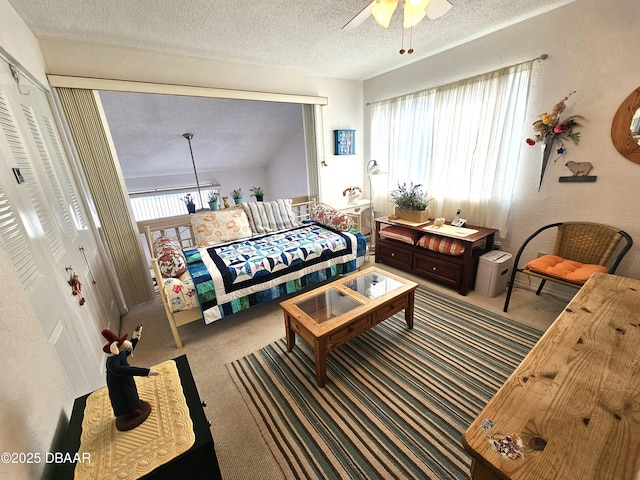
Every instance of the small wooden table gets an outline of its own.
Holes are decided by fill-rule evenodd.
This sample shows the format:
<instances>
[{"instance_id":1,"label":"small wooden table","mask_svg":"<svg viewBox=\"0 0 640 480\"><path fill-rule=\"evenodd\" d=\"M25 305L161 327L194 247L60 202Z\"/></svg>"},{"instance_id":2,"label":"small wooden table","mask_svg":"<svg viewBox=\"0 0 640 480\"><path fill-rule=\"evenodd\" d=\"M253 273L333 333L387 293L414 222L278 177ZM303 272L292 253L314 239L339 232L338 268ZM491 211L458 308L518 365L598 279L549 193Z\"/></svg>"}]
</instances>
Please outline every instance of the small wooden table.
<instances>
[{"instance_id":1,"label":"small wooden table","mask_svg":"<svg viewBox=\"0 0 640 480\"><path fill-rule=\"evenodd\" d=\"M328 352L348 341L403 309L408 328L413 328L414 294L418 284L373 266L287 300L280 304L284 312L284 317L288 352L293 349L297 334L314 349L317 385L323 387L326 377L326 359Z\"/></svg>"},{"instance_id":2,"label":"small wooden table","mask_svg":"<svg viewBox=\"0 0 640 480\"><path fill-rule=\"evenodd\" d=\"M472 457L471 477L475 480L503 479L534 480L595 479L630 480L640 478L640 313L640 280L598 273L591 277L463 435L463 444ZM511 458L497 450L511 446L508 440L499 447L494 446L487 437L498 439L504 435L511 435L511 443L521 439L524 455Z\"/></svg>"}]
</instances>

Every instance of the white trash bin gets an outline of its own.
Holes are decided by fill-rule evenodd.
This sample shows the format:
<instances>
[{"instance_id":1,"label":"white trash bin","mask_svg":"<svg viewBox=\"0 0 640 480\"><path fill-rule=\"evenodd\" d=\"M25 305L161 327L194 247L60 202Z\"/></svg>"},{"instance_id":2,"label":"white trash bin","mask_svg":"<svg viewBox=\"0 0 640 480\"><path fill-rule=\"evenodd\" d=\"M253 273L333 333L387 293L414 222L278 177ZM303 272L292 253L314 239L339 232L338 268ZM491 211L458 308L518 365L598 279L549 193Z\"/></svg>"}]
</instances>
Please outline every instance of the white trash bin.
<instances>
[{"instance_id":1,"label":"white trash bin","mask_svg":"<svg viewBox=\"0 0 640 480\"><path fill-rule=\"evenodd\" d=\"M475 287L475 291L483 295L490 297L494 297L505 291L512 266L512 254L498 250L493 250L480 256L476 277Z\"/></svg>"}]
</instances>

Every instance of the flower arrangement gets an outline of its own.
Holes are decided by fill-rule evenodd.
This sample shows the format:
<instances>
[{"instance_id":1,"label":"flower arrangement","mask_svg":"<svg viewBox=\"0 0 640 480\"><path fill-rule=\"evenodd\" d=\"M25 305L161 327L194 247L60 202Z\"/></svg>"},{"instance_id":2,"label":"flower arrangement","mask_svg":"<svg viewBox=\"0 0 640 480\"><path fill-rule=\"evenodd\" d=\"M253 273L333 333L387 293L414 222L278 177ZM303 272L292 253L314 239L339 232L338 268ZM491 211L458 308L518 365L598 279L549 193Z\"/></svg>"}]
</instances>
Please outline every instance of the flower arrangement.
<instances>
[{"instance_id":1,"label":"flower arrangement","mask_svg":"<svg viewBox=\"0 0 640 480\"><path fill-rule=\"evenodd\" d=\"M391 198L393 199L395 206L402 209L411 210L422 211L426 210L430 201L433 200L427 197L427 192L422 190L422 184L413 185L412 181L408 188L406 182L402 184L398 183L398 188L390 192Z\"/></svg>"},{"instance_id":2,"label":"flower arrangement","mask_svg":"<svg viewBox=\"0 0 640 480\"><path fill-rule=\"evenodd\" d=\"M209 202L218 202L220 197L219 192L215 191L212 191L209 195Z\"/></svg>"},{"instance_id":3,"label":"flower arrangement","mask_svg":"<svg viewBox=\"0 0 640 480\"><path fill-rule=\"evenodd\" d=\"M182 198L185 204L188 205L194 205L194 203L192 199L191 194L187 194L186 196Z\"/></svg>"},{"instance_id":4,"label":"flower arrangement","mask_svg":"<svg viewBox=\"0 0 640 480\"><path fill-rule=\"evenodd\" d=\"M236 189L232 190L231 195L234 200L237 199L241 199L242 197L242 192L241 188Z\"/></svg>"},{"instance_id":5,"label":"flower arrangement","mask_svg":"<svg viewBox=\"0 0 640 480\"><path fill-rule=\"evenodd\" d=\"M533 129L535 133L535 138L526 138L526 143L531 146L535 145L537 142L558 141L561 147L556 152L561 155L567 150L564 147L563 139L570 139L573 143L577 145L580 139L580 132L574 132L573 128L582 126L577 121L581 116L574 115L561 120L560 116L566 108L566 102L575 91L568 95L554 106L552 112L540 115L540 119L533 123Z\"/></svg>"},{"instance_id":6,"label":"flower arrangement","mask_svg":"<svg viewBox=\"0 0 640 480\"><path fill-rule=\"evenodd\" d=\"M577 115L570 116L562 120L560 117L566 108L566 102L575 91L572 92L554 106L552 112L540 115L540 119L533 123L533 129L535 133L535 138L526 138L526 143L531 146L539 142L543 142L543 153L539 184L538 190L540 190L549 159L555 144L558 143L558 147L555 152L560 156L567 152L564 143L563 139L570 139L573 143L577 145L580 139L580 133L574 131L574 128L582 126L576 121L583 118Z\"/></svg>"}]
</instances>

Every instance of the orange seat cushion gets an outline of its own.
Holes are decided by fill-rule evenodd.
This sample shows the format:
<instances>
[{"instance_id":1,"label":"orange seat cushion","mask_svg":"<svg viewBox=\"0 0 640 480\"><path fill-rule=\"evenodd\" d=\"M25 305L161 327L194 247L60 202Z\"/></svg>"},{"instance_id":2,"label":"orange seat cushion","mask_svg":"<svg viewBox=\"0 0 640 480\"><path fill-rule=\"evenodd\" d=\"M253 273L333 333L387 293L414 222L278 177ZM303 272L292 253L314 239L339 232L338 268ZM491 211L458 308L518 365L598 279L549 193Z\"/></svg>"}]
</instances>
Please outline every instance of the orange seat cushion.
<instances>
[{"instance_id":1,"label":"orange seat cushion","mask_svg":"<svg viewBox=\"0 0 640 480\"><path fill-rule=\"evenodd\" d=\"M593 273L600 272L608 273L608 269L604 266L591 264L585 264L571 260L567 260L555 255L544 255L527 263L527 268L532 271L543 274L559 278L573 283L582 284L586 282Z\"/></svg>"}]
</instances>

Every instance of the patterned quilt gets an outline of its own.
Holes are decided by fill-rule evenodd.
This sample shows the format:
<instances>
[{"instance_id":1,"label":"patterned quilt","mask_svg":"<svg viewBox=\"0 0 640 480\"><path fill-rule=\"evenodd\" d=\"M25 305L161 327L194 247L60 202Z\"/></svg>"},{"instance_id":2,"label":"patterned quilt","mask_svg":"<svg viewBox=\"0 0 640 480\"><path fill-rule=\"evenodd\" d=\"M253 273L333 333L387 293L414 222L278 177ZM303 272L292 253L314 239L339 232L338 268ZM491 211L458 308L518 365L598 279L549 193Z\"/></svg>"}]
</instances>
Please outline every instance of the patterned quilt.
<instances>
[{"instance_id":1,"label":"patterned quilt","mask_svg":"<svg viewBox=\"0 0 640 480\"><path fill-rule=\"evenodd\" d=\"M231 314L300 290L308 285L324 281L338 275L354 271L357 267L357 257L365 256L366 240L361 233L338 232L313 224L206 248L185 249L185 254L189 271L195 285L206 324Z\"/></svg>"}]
</instances>

